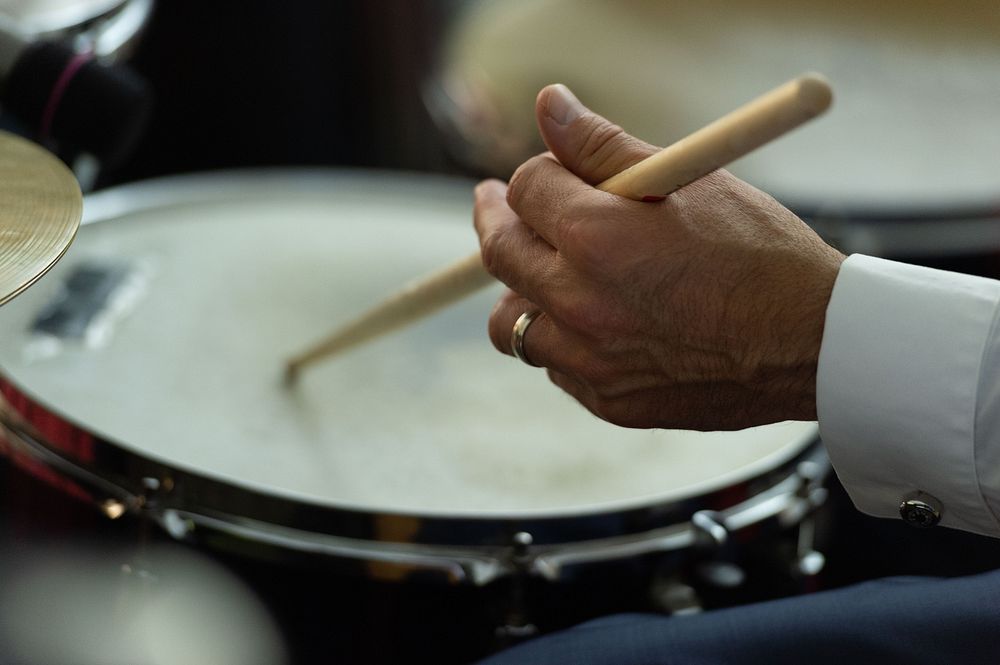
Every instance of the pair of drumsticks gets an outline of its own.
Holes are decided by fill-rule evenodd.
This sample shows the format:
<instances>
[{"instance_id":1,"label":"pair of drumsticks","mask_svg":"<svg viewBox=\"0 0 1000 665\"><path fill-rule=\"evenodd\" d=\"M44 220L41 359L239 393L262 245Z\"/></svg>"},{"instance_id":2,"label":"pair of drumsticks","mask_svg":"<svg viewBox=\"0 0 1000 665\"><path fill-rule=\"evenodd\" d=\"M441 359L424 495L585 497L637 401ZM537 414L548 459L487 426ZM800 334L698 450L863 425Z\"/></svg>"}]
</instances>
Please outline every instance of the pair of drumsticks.
<instances>
[{"instance_id":1,"label":"pair of drumsticks","mask_svg":"<svg viewBox=\"0 0 1000 665\"><path fill-rule=\"evenodd\" d=\"M806 74L759 97L681 140L597 185L598 189L635 200L659 199L743 156L824 112L832 101L832 91L825 79L815 74ZM285 374L286 383L292 386L303 368L322 359L414 322L491 284L494 279L485 271L478 252L410 284L288 361Z\"/></svg>"}]
</instances>

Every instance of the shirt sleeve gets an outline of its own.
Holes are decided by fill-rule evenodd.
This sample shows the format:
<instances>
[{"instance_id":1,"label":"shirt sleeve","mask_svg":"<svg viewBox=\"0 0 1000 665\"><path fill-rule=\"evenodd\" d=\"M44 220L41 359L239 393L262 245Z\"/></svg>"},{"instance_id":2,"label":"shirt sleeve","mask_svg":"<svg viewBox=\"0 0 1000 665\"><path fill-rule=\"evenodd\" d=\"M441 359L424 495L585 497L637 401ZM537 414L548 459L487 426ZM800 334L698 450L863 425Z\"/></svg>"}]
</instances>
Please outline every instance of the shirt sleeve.
<instances>
[{"instance_id":1,"label":"shirt sleeve","mask_svg":"<svg viewBox=\"0 0 1000 665\"><path fill-rule=\"evenodd\" d=\"M820 431L835 470L858 510L878 517L899 517L902 503L913 497L925 498L940 511L940 524L976 533L1000 537L1000 363L1000 333L997 320L1000 282L854 254L843 263L828 307L817 375L817 408Z\"/></svg>"}]
</instances>

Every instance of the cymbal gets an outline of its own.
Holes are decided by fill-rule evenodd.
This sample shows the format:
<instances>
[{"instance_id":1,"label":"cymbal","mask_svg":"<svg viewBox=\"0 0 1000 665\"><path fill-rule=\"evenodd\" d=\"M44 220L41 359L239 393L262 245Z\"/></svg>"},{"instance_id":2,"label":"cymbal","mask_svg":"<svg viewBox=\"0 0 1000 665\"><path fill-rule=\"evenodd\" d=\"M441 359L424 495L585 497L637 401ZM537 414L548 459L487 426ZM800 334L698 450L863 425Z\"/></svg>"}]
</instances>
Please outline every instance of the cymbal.
<instances>
[{"instance_id":1,"label":"cymbal","mask_svg":"<svg viewBox=\"0 0 1000 665\"><path fill-rule=\"evenodd\" d=\"M61 161L34 143L0 130L0 304L5 303L32 284L60 259L74 238L82 216L82 194L74 175Z\"/></svg>"}]
</instances>

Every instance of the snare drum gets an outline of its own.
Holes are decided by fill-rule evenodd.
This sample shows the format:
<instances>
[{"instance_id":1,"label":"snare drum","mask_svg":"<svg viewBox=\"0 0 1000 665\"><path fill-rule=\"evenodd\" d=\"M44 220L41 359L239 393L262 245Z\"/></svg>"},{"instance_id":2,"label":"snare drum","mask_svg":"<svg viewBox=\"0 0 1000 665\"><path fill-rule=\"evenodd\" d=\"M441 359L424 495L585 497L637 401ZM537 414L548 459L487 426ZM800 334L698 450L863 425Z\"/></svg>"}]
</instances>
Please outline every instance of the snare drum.
<instances>
[{"instance_id":1,"label":"snare drum","mask_svg":"<svg viewBox=\"0 0 1000 665\"><path fill-rule=\"evenodd\" d=\"M262 554L273 561L309 559L394 584L415 579L477 587L517 579L559 585L601 565L662 566L679 573L688 563L740 564L739 548L787 533L800 540L781 564L807 576L817 561L803 524L823 499L822 479L827 467L813 423L789 422L737 432L640 431L615 427L591 415L549 383L544 373L495 352L484 329L499 286L434 317L314 368L291 390L282 384L283 359L412 277L475 250L470 182L431 177L328 171L284 171L173 178L104 191L86 199L84 225L70 251L44 280L0 311L4 451L10 458L114 518L133 513L160 525L171 537L233 552Z\"/></svg>"},{"instance_id":2,"label":"snare drum","mask_svg":"<svg viewBox=\"0 0 1000 665\"><path fill-rule=\"evenodd\" d=\"M994 1L975 0L956 6L926 0L874 2L823 0L789 3L762 0L734 3L721 0L693 3L634 0L620 3L522 0L475 3L455 25L442 55L440 73L427 88L428 106L462 158L482 170L503 176L541 148L534 118L534 98L542 86L559 80L571 86L585 103L635 135L664 146L803 71L820 71L830 79L836 94L833 107L824 117L732 164L733 172L789 204L842 250L924 261L976 255L989 259L978 271L1000 275L1000 223L1000 132L995 131L995 119L1000 112L1000 14Z\"/></svg>"}]
</instances>

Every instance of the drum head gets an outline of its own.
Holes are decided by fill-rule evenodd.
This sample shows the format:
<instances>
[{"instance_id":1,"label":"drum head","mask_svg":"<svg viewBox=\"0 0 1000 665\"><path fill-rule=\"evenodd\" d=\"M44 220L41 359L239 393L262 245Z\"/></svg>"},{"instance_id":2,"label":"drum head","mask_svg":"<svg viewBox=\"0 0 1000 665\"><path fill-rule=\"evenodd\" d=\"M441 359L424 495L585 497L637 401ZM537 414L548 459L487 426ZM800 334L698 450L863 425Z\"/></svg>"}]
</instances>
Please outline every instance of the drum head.
<instances>
[{"instance_id":1,"label":"drum head","mask_svg":"<svg viewBox=\"0 0 1000 665\"><path fill-rule=\"evenodd\" d=\"M816 440L813 423L786 423L733 433L628 430L598 420L549 383L544 373L494 351L484 328L499 287L412 327L341 356L306 373L293 391L282 385L283 359L410 279L476 249L471 223L471 183L443 179L324 172L227 176L173 180L113 190L88 199L86 217L111 219L85 225L67 257L47 278L0 313L0 364L7 379L46 407L136 455L264 493L364 511L458 516L575 514L674 500L725 487L788 462Z\"/></svg>"},{"instance_id":2,"label":"drum head","mask_svg":"<svg viewBox=\"0 0 1000 665\"><path fill-rule=\"evenodd\" d=\"M993 0L974 0L957 6L928 0L869 2L816 0L794 3L758 0L737 3L714 0L692 3L655 0L579 3L568 0L505 1L476 3L456 25L444 55L440 89L452 100L452 121L474 144L476 156L502 174L538 148L533 106L538 89L551 82L570 84L584 103L645 140L666 146L804 70L820 72L829 78L836 93L833 108L826 116L733 164L733 172L788 202L808 209L887 214L904 210L992 208L1000 198L1000 132L995 131L995 119L1000 112L1000 12Z\"/></svg>"}]
</instances>

